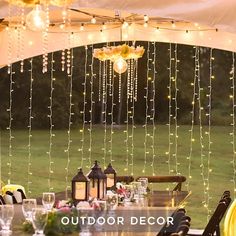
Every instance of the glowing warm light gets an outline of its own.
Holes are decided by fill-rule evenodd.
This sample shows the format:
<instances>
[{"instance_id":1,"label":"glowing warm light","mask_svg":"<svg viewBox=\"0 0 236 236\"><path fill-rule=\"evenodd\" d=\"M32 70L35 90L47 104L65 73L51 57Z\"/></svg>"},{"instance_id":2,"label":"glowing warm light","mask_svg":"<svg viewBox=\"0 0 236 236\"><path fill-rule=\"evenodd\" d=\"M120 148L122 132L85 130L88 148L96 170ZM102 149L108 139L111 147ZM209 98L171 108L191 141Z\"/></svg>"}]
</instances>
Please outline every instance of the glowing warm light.
<instances>
[{"instance_id":1,"label":"glowing warm light","mask_svg":"<svg viewBox=\"0 0 236 236\"><path fill-rule=\"evenodd\" d=\"M144 15L144 20L146 23L149 19L150 18L146 15Z\"/></svg>"},{"instance_id":2,"label":"glowing warm light","mask_svg":"<svg viewBox=\"0 0 236 236\"><path fill-rule=\"evenodd\" d=\"M144 27L148 27L148 23L147 20L144 24Z\"/></svg>"},{"instance_id":3,"label":"glowing warm light","mask_svg":"<svg viewBox=\"0 0 236 236\"><path fill-rule=\"evenodd\" d=\"M102 28L104 31L106 29L106 25L103 21Z\"/></svg>"},{"instance_id":4,"label":"glowing warm light","mask_svg":"<svg viewBox=\"0 0 236 236\"><path fill-rule=\"evenodd\" d=\"M92 19L91 18L91 23L94 24L96 24L96 19L94 15Z\"/></svg>"},{"instance_id":5,"label":"glowing warm light","mask_svg":"<svg viewBox=\"0 0 236 236\"><path fill-rule=\"evenodd\" d=\"M84 29L84 23L82 23L80 27L80 30L83 31Z\"/></svg>"},{"instance_id":6,"label":"glowing warm light","mask_svg":"<svg viewBox=\"0 0 236 236\"><path fill-rule=\"evenodd\" d=\"M176 26L174 21L170 22L172 23L172 28L175 28Z\"/></svg>"},{"instance_id":7,"label":"glowing warm light","mask_svg":"<svg viewBox=\"0 0 236 236\"><path fill-rule=\"evenodd\" d=\"M45 12L44 12L39 4L36 4L34 9L27 15L26 20L26 24L28 27L29 28L34 31L42 31L46 29L47 25L47 16Z\"/></svg>"},{"instance_id":8,"label":"glowing warm light","mask_svg":"<svg viewBox=\"0 0 236 236\"><path fill-rule=\"evenodd\" d=\"M118 73L118 74L122 74L123 73L127 70L128 66L126 61L122 58L121 57L117 59L114 63L113 67L114 71Z\"/></svg>"},{"instance_id":9,"label":"glowing warm light","mask_svg":"<svg viewBox=\"0 0 236 236\"><path fill-rule=\"evenodd\" d=\"M128 22L124 21L122 25L123 28L127 28L129 26Z\"/></svg>"}]
</instances>

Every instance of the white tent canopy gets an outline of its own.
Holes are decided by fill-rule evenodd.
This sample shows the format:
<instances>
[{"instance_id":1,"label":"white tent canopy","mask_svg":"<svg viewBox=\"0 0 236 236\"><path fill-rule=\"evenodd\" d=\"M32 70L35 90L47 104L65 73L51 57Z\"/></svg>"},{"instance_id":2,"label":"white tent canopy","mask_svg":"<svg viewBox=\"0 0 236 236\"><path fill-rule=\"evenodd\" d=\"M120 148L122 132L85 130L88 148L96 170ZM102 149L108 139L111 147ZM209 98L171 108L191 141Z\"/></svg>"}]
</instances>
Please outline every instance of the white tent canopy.
<instances>
[{"instance_id":1,"label":"white tent canopy","mask_svg":"<svg viewBox=\"0 0 236 236\"><path fill-rule=\"evenodd\" d=\"M102 21L95 25L88 25L83 32L79 30L81 22L89 22L92 17L75 11L71 11L71 17L72 25L69 30L61 30L58 24L50 28L48 38L47 51L50 52L59 50L69 47L75 47L83 45L105 42L135 40L167 42L204 46L232 51L236 51L236 17L235 13L236 5L236 0L156 0L143 1L133 0L115 0L111 1L105 0L94 1L86 0L75 0L73 5L69 8L87 12L93 15L113 17L118 11L122 19L131 19L134 17L139 20L124 29L113 22L108 22L106 30L100 33ZM20 43L17 32L13 26L6 30L6 25L9 20L14 23L15 19L13 15L19 15L19 10L15 7L11 7L11 18L8 17L9 7L7 2L1 0L0 5L0 16L3 20L0 35L0 49L1 53L0 62L1 66L26 58L43 54L44 50L42 36L42 32L34 32L29 29L25 29ZM61 22L61 8L53 7L50 10L50 22ZM147 14L153 21L146 27L143 26L143 15ZM68 46L68 32L73 32L73 36ZM176 22L173 29L172 21ZM9 60L9 50L12 52ZM157 25L161 30L156 30ZM26 12L31 10L26 8Z\"/></svg>"}]
</instances>

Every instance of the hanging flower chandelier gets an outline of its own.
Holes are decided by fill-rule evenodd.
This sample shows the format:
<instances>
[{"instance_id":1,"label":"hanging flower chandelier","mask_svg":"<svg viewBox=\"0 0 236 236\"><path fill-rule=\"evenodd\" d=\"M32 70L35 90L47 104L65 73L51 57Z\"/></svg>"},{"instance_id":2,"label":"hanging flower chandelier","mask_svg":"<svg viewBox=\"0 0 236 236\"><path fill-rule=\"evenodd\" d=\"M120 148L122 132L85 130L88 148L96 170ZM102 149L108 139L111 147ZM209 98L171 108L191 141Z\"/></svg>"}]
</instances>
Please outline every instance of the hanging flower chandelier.
<instances>
[{"instance_id":1,"label":"hanging flower chandelier","mask_svg":"<svg viewBox=\"0 0 236 236\"><path fill-rule=\"evenodd\" d=\"M36 5L36 4L51 5L61 7L66 6L71 4L74 0L7 0L9 3L14 5L27 7L32 7Z\"/></svg>"},{"instance_id":2,"label":"hanging flower chandelier","mask_svg":"<svg viewBox=\"0 0 236 236\"><path fill-rule=\"evenodd\" d=\"M125 44L121 45L108 47L104 47L99 49L94 49L93 56L101 61L104 61L109 60L113 62L113 70L120 74L125 72L127 70L128 66L126 60L132 59L136 60L142 57L145 51L144 47L138 46L137 47L131 46L126 45L128 44Z\"/></svg>"}]
</instances>

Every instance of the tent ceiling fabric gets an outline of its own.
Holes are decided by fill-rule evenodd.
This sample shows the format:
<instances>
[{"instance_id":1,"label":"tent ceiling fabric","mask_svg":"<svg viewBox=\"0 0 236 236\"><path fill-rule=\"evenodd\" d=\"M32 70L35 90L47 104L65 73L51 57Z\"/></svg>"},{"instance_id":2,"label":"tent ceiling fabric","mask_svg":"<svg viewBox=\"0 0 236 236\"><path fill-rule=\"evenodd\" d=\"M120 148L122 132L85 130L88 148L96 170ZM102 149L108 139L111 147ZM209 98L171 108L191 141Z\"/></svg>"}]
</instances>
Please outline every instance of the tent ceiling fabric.
<instances>
[{"instance_id":1,"label":"tent ceiling fabric","mask_svg":"<svg viewBox=\"0 0 236 236\"><path fill-rule=\"evenodd\" d=\"M116 11L120 11L122 17L126 17L132 14L139 14L141 19L146 14L151 17L154 17L159 24L164 28L171 28L171 20L178 21L177 28L182 31L166 30L161 30L157 33L154 28L150 26L145 28L140 24L134 24L128 28L129 30L117 28L115 24L111 23L105 31L101 34L101 25L97 26L89 26L85 31L81 32L78 29L78 24L72 27L74 32L72 43L72 47L80 46L93 43L108 42L123 40L136 40L168 42L179 43L217 48L232 51L236 51L236 17L235 13L236 5L236 0L151 0L147 1L131 0L101 0L97 1L83 0L76 0L70 8L82 10L94 14L110 16L114 17ZM25 42L23 59L43 54L42 35L43 34L26 29L24 35L24 42ZM54 27L49 34L48 52L60 50L66 47L65 43L66 33L59 30ZM9 33L0 25L0 50L1 52L0 65L4 65L8 64L8 53ZM16 55L17 50L17 36L11 33L12 41L12 62L19 61L19 55ZM5 18L7 21L8 15L8 4L4 1L0 1L0 19ZM50 13L50 20L55 21L60 21L60 8L52 7ZM89 16L85 16L76 12L72 12L72 21L82 22L87 19L89 22ZM192 29L197 22L202 29L210 29L212 30L192 31L186 35L185 29ZM11 7L13 12L16 7Z\"/></svg>"}]
</instances>

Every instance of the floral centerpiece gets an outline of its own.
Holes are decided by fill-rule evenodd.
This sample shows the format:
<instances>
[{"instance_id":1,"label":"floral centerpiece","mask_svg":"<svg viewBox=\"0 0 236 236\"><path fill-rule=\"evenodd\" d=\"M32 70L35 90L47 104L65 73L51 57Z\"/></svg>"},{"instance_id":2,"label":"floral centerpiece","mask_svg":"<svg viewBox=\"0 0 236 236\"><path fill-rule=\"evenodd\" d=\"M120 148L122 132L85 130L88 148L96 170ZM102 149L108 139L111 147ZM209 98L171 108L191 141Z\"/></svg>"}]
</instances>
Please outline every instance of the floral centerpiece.
<instances>
[{"instance_id":1,"label":"floral centerpiece","mask_svg":"<svg viewBox=\"0 0 236 236\"><path fill-rule=\"evenodd\" d=\"M99 49L94 49L93 56L98 59L102 61L108 60L115 61L119 58L123 58L124 60L133 59L137 59L142 57L145 51L144 47L140 46L138 46L135 48L134 46L130 46L126 44L121 45L108 47L104 47Z\"/></svg>"}]
</instances>

